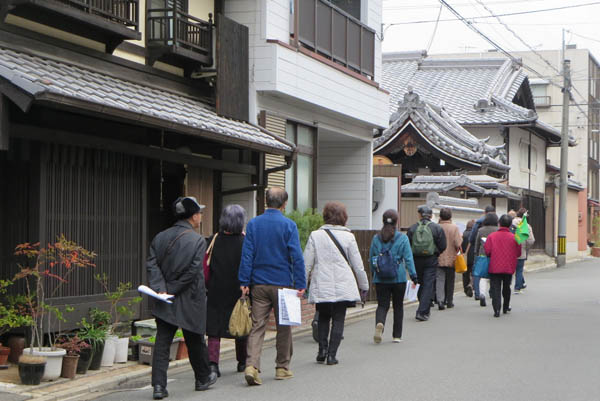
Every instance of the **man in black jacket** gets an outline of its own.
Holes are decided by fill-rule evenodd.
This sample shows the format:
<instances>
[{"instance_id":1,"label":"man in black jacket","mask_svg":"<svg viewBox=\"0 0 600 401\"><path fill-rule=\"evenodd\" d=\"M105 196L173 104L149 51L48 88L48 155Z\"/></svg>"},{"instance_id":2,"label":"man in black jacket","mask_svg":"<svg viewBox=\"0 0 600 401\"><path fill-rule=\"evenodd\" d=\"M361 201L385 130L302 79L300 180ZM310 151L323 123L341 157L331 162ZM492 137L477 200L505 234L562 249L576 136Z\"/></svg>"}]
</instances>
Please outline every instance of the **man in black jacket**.
<instances>
[{"instance_id":1,"label":"man in black jacket","mask_svg":"<svg viewBox=\"0 0 600 401\"><path fill-rule=\"evenodd\" d=\"M439 255L446 249L447 244L445 235L443 230L438 224L431 222L432 210L429 206L421 206L418 210L420 222L415 224L410 227L407 233L412 247L413 245L413 238L420 224L426 224L431 231L434 243L436 249L433 255L426 256L414 255L414 261L420 287L418 292L419 302L419 306L416 315L416 319L420 321L426 321L429 319L431 302L433 295L434 284Z\"/></svg>"},{"instance_id":2,"label":"man in black jacket","mask_svg":"<svg viewBox=\"0 0 600 401\"><path fill-rule=\"evenodd\" d=\"M204 206L199 204L194 197L177 198L173 205L174 214L178 220L173 226L159 233L152 241L147 262L147 274L150 288L160 294L169 294L173 296L172 303L158 301L154 303L153 314L156 319L157 332L153 355L152 372L153 399L162 399L167 397L167 370L169 362L169 351L177 328L181 327L188 350L190 363L194 371L196 392L205 390L217 381L217 374L210 371L207 348L204 337L207 311L203 267L203 261L206 248L206 240L194 230L200 226Z\"/></svg>"}]
</instances>

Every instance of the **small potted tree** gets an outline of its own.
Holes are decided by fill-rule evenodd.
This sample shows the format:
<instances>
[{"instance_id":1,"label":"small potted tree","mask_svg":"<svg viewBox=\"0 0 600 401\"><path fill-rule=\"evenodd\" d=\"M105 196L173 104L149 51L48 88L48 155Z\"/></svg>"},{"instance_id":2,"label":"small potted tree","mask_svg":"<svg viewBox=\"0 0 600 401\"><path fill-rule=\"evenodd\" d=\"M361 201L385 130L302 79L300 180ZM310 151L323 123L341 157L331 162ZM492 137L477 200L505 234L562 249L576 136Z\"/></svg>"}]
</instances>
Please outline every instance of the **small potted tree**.
<instances>
[{"instance_id":1,"label":"small potted tree","mask_svg":"<svg viewBox=\"0 0 600 401\"><path fill-rule=\"evenodd\" d=\"M62 358L66 354L66 350L55 347L51 335L50 347L44 346L44 334L53 328L53 319L58 317L56 313L58 309L47 303L47 298L52 298L56 296L75 270L81 268L94 267L93 260L96 255L73 242L66 239L64 235L60 235L55 243L50 243L45 247L40 246L40 243L25 243L17 245L15 252L15 256L22 258L23 262L18 264L19 271L15 276L15 280L20 279L25 281L25 294L23 295L28 314L31 318L31 344L29 348L25 348L24 353L28 354L30 358L20 358L19 369L31 371L25 367L28 361L37 361L34 357L39 356L47 358L42 380L53 380L59 378L62 368ZM49 294L45 294L47 288L52 288Z\"/></svg>"},{"instance_id":2,"label":"small potted tree","mask_svg":"<svg viewBox=\"0 0 600 401\"><path fill-rule=\"evenodd\" d=\"M98 370L102 366L112 366L111 358L114 359L115 345L114 343L116 336L110 334L111 324L111 317L109 312L101 310L97 308L92 308L89 312L92 327L97 330L97 334L102 337L102 341L97 343L98 347L94 349L94 353L90 368L92 370Z\"/></svg>"},{"instance_id":3,"label":"small potted tree","mask_svg":"<svg viewBox=\"0 0 600 401\"><path fill-rule=\"evenodd\" d=\"M84 317L79 324L81 328L79 330L77 334L79 338L87 343L91 348L81 350L79 361L78 359L77 374L85 374L88 369L93 370L99 370L100 368L103 351L107 333L106 327L96 326L90 322Z\"/></svg>"},{"instance_id":4,"label":"small potted tree","mask_svg":"<svg viewBox=\"0 0 600 401\"><path fill-rule=\"evenodd\" d=\"M63 358L61 377L72 379L74 378L77 370L78 362L79 361L81 352L86 349L90 349L92 347L76 335L73 336L64 336L58 339L57 346L65 350L66 354Z\"/></svg>"},{"instance_id":5,"label":"small potted tree","mask_svg":"<svg viewBox=\"0 0 600 401\"><path fill-rule=\"evenodd\" d=\"M26 315L15 300L16 299L6 296L7 289L13 282L9 280L0 280L0 337L7 333L12 329L32 324L30 316ZM5 366L9 355L11 351L9 347L4 347L0 342L0 366Z\"/></svg>"},{"instance_id":6,"label":"small potted tree","mask_svg":"<svg viewBox=\"0 0 600 401\"><path fill-rule=\"evenodd\" d=\"M101 285L110 304L110 315L112 322L109 332L111 336L117 336L110 339L114 342L114 354L112 362L110 360L110 355L107 355L104 363L108 365L113 363L123 363L127 362L129 345L130 321L134 314L133 306L141 302L142 298L138 296L132 298L126 299L127 292L131 290L132 286L130 282L126 283L120 282L114 292L110 290L107 274L97 274L95 277L96 281ZM107 352L107 346L104 351ZM110 352L112 355L112 348Z\"/></svg>"}]
</instances>

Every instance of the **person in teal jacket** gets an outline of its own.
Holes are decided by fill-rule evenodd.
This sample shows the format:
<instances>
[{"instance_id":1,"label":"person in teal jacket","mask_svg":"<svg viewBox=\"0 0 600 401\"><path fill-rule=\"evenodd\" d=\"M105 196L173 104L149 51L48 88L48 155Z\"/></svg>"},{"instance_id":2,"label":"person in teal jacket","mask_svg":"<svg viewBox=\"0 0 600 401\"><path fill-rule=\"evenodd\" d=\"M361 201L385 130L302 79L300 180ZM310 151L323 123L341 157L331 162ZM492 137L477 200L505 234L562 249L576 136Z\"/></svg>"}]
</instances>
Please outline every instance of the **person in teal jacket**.
<instances>
[{"instance_id":1,"label":"person in teal jacket","mask_svg":"<svg viewBox=\"0 0 600 401\"><path fill-rule=\"evenodd\" d=\"M398 213L391 208L383 214L383 227L380 233L374 236L371 245L369 258L373 275L373 282L376 286L378 305L376 312L376 325L374 339L375 344L381 342L387 314L390 306L390 299L393 304L394 315L393 330L392 334L394 342L402 342L403 304L407 284L406 271L408 273L414 286L417 282L417 277L411 247L407 236L397 231ZM379 278L376 271L379 255L389 248L397 264L397 273L395 278Z\"/></svg>"}]
</instances>

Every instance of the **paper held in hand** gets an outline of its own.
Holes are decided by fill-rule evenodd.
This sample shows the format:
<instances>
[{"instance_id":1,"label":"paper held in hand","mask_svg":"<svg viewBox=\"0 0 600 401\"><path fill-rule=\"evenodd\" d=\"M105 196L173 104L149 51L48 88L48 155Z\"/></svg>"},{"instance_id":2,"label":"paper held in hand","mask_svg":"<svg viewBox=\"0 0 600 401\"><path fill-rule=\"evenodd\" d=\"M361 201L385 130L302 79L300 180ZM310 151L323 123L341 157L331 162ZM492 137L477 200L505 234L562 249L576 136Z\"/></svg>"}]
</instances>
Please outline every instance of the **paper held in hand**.
<instances>
[{"instance_id":1,"label":"paper held in hand","mask_svg":"<svg viewBox=\"0 0 600 401\"><path fill-rule=\"evenodd\" d=\"M172 300L174 297L174 295L166 294L159 294L150 288L144 285L141 285L137 288L140 293L148 295L161 301L165 302L169 304L172 304Z\"/></svg>"},{"instance_id":2,"label":"paper held in hand","mask_svg":"<svg viewBox=\"0 0 600 401\"><path fill-rule=\"evenodd\" d=\"M293 289L279 289L278 291L279 325L297 326L301 325L301 300L298 296L298 291Z\"/></svg>"}]
</instances>

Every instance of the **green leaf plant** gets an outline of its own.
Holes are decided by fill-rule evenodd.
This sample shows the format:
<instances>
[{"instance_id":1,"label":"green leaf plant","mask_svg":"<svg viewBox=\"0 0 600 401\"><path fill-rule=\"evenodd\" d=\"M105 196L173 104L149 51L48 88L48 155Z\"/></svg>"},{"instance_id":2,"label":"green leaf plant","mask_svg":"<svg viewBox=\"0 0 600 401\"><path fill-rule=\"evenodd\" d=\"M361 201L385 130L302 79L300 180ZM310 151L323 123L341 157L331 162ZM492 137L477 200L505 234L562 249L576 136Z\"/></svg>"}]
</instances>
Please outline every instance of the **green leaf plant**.
<instances>
[{"instance_id":1,"label":"green leaf plant","mask_svg":"<svg viewBox=\"0 0 600 401\"><path fill-rule=\"evenodd\" d=\"M132 286L131 282L124 283L122 282L118 283L117 288L113 291L110 290L108 276L104 273L102 274L96 274L95 279L102 287L106 298L110 304L110 308L109 312L112 323L109 331L113 335L118 326L122 321L129 322L135 314L134 306L142 301L142 297L138 296L131 298L126 298L127 293L131 290Z\"/></svg>"}]
</instances>

